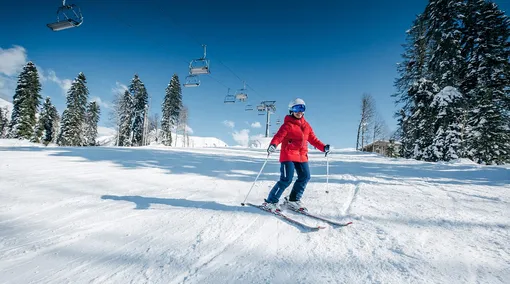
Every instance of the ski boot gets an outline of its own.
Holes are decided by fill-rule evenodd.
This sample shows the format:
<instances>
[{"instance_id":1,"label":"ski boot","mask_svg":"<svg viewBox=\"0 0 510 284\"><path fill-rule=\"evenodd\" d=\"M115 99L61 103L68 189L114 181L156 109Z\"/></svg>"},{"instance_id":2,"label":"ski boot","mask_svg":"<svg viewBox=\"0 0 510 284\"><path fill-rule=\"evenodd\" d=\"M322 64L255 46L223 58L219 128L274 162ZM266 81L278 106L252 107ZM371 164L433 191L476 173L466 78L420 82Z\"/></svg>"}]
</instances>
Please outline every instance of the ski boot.
<instances>
[{"instance_id":1,"label":"ski boot","mask_svg":"<svg viewBox=\"0 0 510 284\"><path fill-rule=\"evenodd\" d=\"M308 211L303 202L299 201L290 201L288 197L286 197L285 196L284 201L285 199L284 204L285 205L290 209L296 211Z\"/></svg>"}]
</instances>

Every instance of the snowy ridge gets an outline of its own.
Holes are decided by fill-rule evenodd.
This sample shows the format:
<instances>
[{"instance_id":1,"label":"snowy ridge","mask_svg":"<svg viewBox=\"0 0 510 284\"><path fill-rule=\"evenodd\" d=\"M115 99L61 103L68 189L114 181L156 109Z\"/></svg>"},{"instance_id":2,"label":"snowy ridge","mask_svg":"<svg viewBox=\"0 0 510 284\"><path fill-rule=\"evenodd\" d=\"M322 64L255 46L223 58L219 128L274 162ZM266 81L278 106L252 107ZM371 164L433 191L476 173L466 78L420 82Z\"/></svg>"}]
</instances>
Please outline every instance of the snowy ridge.
<instances>
[{"instance_id":1,"label":"snowy ridge","mask_svg":"<svg viewBox=\"0 0 510 284\"><path fill-rule=\"evenodd\" d=\"M209 137L189 136L189 139L185 139L183 135L177 135L172 131L172 147L185 147L192 148L215 147L229 147L226 143L219 139L214 137ZM106 127L98 127L98 138L96 139L100 146L115 146L116 140L115 142L116 133L115 129L110 128ZM150 145L158 147L156 146L166 147L159 143L153 142ZM154 140L153 136L150 140ZM153 135L153 133L150 134Z\"/></svg>"},{"instance_id":2,"label":"snowy ridge","mask_svg":"<svg viewBox=\"0 0 510 284\"><path fill-rule=\"evenodd\" d=\"M330 219L355 222L348 227L337 229L305 216L292 215L305 223L327 225L325 230L310 233L258 209L241 205L267 156L265 149L221 147L215 148L129 147L42 147L17 140L0 140L0 277L2 283L325 283L506 283L510 277L510 249L508 242L510 207L510 167L483 166L466 163L428 163L412 160L394 159L338 148L329 157L329 182L326 186L326 158L315 149L309 153L312 178L302 199L310 210ZM258 181L246 201L259 204L279 177L278 155L271 155Z\"/></svg>"},{"instance_id":3,"label":"snowy ridge","mask_svg":"<svg viewBox=\"0 0 510 284\"><path fill-rule=\"evenodd\" d=\"M11 117L10 115L11 115L13 107L13 105L12 103L5 100L1 98L0 99L0 108L7 108L8 112L9 112L8 119L12 118Z\"/></svg>"}]
</instances>

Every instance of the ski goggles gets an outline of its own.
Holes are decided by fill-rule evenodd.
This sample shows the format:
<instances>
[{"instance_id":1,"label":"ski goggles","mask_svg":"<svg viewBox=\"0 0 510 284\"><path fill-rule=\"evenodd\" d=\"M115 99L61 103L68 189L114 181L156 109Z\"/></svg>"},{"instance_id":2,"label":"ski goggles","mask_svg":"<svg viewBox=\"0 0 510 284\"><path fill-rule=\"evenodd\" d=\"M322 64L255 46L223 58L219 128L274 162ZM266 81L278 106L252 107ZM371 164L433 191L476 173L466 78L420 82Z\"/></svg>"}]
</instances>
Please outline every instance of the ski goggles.
<instances>
[{"instance_id":1,"label":"ski goggles","mask_svg":"<svg viewBox=\"0 0 510 284\"><path fill-rule=\"evenodd\" d=\"M292 106L290 110L293 112L297 113L298 112L305 112L306 108L306 106L302 104L300 104Z\"/></svg>"}]
</instances>

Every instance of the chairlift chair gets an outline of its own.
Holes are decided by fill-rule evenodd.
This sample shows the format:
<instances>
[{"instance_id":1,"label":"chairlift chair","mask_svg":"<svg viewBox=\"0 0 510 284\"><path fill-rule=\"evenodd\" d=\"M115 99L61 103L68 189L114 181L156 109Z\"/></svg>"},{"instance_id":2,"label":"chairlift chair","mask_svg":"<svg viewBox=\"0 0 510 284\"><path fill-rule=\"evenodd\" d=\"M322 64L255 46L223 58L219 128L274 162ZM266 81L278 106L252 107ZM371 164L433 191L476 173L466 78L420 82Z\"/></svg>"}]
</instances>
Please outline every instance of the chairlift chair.
<instances>
[{"instance_id":1,"label":"chairlift chair","mask_svg":"<svg viewBox=\"0 0 510 284\"><path fill-rule=\"evenodd\" d=\"M280 119L278 118L276 121L276 125L279 126L281 123Z\"/></svg>"},{"instance_id":2,"label":"chairlift chair","mask_svg":"<svg viewBox=\"0 0 510 284\"><path fill-rule=\"evenodd\" d=\"M230 88L229 88L226 96L224 100L224 103L235 103L236 100L234 95L230 95L229 92Z\"/></svg>"},{"instance_id":3,"label":"chairlift chair","mask_svg":"<svg viewBox=\"0 0 510 284\"><path fill-rule=\"evenodd\" d=\"M80 26L83 22L83 17L80 9L77 5L73 4L67 5L65 4L65 0L63 0L63 5L57 9L57 21L46 25L53 31L58 31L71 28Z\"/></svg>"},{"instance_id":4,"label":"chairlift chair","mask_svg":"<svg viewBox=\"0 0 510 284\"><path fill-rule=\"evenodd\" d=\"M227 95L224 100L224 103L235 103L235 96L231 95Z\"/></svg>"},{"instance_id":5,"label":"chairlift chair","mask_svg":"<svg viewBox=\"0 0 510 284\"><path fill-rule=\"evenodd\" d=\"M245 111L252 111L254 109L252 105L250 104L245 106Z\"/></svg>"},{"instance_id":6,"label":"chairlift chair","mask_svg":"<svg viewBox=\"0 0 510 284\"><path fill-rule=\"evenodd\" d=\"M246 95L248 94L242 93L237 93L236 95L236 99L239 101L243 102L246 101L248 96Z\"/></svg>"},{"instance_id":7,"label":"chairlift chair","mask_svg":"<svg viewBox=\"0 0 510 284\"><path fill-rule=\"evenodd\" d=\"M209 65L209 61L210 60L206 59L206 45L202 45L204 48L204 56L201 58L192 60L189 65L189 71L191 75L211 74L210 73Z\"/></svg>"},{"instance_id":8,"label":"chairlift chair","mask_svg":"<svg viewBox=\"0 0 510 284\"><path fill-rule=\"evenodd\" d=\"M238 90L236 94L236 99L239 101L243 102L247 100L248 96L246 92L246 85L244 81L243 82L243 88Z\"/></svg>"},{"instance_id":9,"label":"chairlift chair","mask_svg":"<svg viewBox=\"0 0 510 284\"><path fill-rule=\"evenodd\" d=\"M258 113L259 111L258 115L265 115L266 107L265 105L261 104L262 105L258 105L257 107Z\"/></svg>"},{"instance_id":10,"label":"chairlift chair","mask_svg":"<svg viewBox=\"0 0 510 284\"><path fill-rule=\"evenodd\" d=\"M185 83L182 85L185 87L196 87L200 85L200 81L199 76L195 75L188 75L185 79Z\"/></svg>"}]
</instances>

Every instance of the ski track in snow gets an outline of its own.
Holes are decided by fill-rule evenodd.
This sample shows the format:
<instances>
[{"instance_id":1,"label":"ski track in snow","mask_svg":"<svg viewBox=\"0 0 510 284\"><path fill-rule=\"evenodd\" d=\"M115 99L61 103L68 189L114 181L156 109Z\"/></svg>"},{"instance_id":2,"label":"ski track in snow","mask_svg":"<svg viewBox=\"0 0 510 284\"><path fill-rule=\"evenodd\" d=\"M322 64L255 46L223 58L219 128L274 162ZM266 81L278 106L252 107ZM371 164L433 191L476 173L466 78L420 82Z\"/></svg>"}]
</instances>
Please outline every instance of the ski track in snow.
<instances>
[{"instance_id":1,"label":"ski track in snow","mask_svg":"<svg viewBox=\"0 0 510 284\"><path fill-rule=\"evenodd\" d=\"M510 203L509 168L459 164L437 164L381 157L372 154L343 151L331 154L329 183L327 188L324 156L316 152L309 153L312 178L303 198L309 209L331 219L355 222L348 227L334 228L320 221L287 211L287 215L308 223L326 225L326 229L316 232L307 232L258 209L241 206L265 158L264 151L247 149L119 148L46 148L9 145L9 140L0 141L0 276L1 283L505 283L510 277L509 219ZM257 203L262 201L279 176L277 158L272 156L247 201Z\"/></svg>"}]
</instances>

